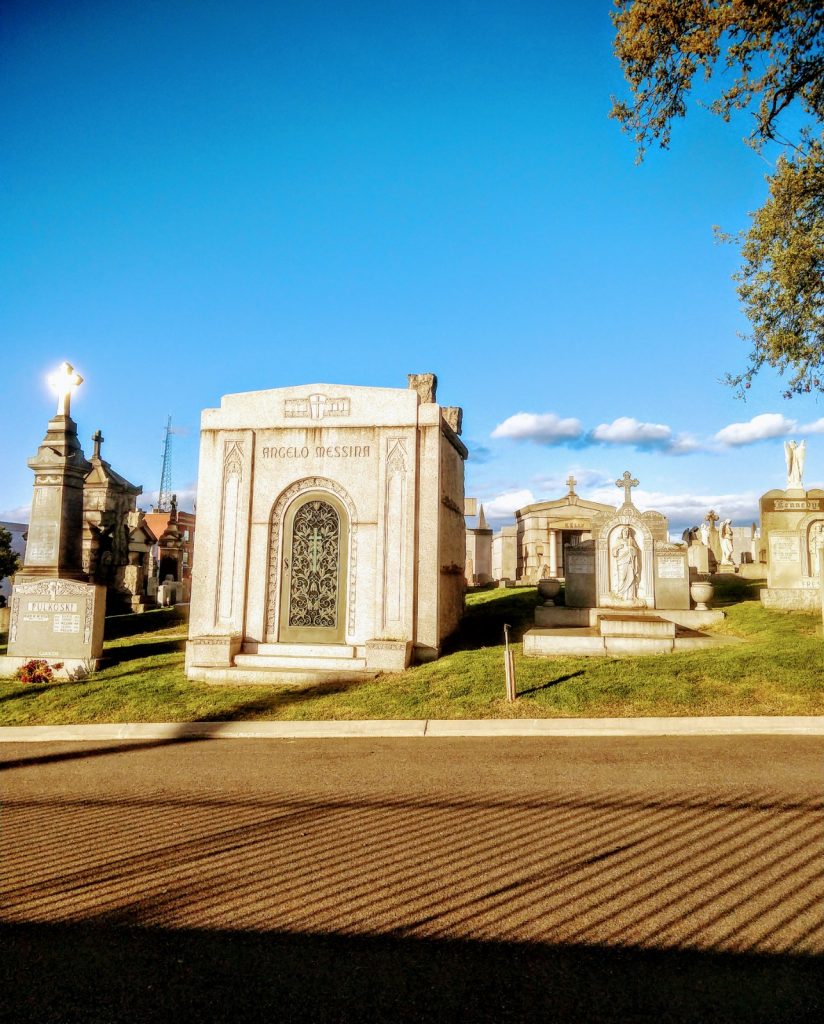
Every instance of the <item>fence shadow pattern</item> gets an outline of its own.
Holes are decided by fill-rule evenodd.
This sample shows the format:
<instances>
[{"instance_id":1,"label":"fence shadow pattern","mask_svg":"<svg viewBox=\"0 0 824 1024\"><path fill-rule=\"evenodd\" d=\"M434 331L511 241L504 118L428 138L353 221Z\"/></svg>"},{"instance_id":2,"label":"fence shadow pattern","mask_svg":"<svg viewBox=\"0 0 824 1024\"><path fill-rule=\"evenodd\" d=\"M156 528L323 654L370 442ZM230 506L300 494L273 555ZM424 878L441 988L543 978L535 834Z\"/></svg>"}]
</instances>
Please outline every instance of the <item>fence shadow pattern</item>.
<instances>
[{"instance_id":1,"label":"fence shadow pattern","mask_svg":"<svg viewBox=\"0 0 824 1024\"><path fill-rule=\"evenodd\" d=\"M131 925L165 928L512 942L769 954L820 955L824 950L824 809L819 802L781 798L767 792L690 793L653 801L613 789L532 801L495 794L483 799L280 798L254 799L6 799L0 844L3 872L0 919L7 923Z\"/></svg>"}]
</instances>

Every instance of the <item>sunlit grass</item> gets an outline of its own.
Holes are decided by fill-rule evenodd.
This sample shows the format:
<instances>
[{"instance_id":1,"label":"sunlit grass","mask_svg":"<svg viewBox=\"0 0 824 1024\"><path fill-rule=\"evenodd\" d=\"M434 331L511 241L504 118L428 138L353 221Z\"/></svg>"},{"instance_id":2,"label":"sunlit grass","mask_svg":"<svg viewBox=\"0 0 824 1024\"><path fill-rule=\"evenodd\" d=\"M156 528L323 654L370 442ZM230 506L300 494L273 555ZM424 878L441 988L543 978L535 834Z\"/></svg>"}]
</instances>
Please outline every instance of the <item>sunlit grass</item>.
<instances>
[{"instance_id":1,"label":"sunlit grass","mask_svg":"<svg viewBox=\"0 0 824 1024\"><path fill-rule=\"evenodd\" d=\"M105 653L111 663L87 680L29 688L12 680L0 680L0 725L19 725L98 722L299 719L575 717L722 715L824 715L824 642L818 632L819 614L768 612L757 601L758 585L734 578L719 584L718 602L729 616L716 631L743 638L744 643L710 650L648 657L525 659L521 654L520 637L531 625L537 597L531 589L481 591L468 596L468 615L441 660L366 682L340 682L305 686L218 686L189 682L183 672L185 624L163 611L108 621ZM515 645L519 699L513 705L504 700L503 623L510 623Z\"/></svg>"}]
</instances>

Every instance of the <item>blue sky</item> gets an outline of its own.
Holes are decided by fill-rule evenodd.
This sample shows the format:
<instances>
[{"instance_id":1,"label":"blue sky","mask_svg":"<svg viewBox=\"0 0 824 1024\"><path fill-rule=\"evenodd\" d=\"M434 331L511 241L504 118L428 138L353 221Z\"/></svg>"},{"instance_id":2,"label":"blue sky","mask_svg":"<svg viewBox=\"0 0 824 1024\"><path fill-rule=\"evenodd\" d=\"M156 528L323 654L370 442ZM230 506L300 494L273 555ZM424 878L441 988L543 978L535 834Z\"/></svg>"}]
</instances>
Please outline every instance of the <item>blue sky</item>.
<instances>
[{"instance_id":1,"label":"blue sky","mask_svg":"<svg viewBox=\"0 0 824 1024\"><path fill-rule=\"evenodd\" d=\"M83 442L101 427L105 456L151 500L159 482L166 416L182 431L174 439L173 484L189 508L196 481L199 416L225 393L316 382L404 387L407 372L436 371L441 401L464 407L468 494L479 496L499 521L527 500L559 496L572 469L581 495L618 502L614 480L628 467L641 482L639 504L666 512L676 527L697 521L709 506L743 524L757 516L757 495L784 482L782 440L808 437L807 487L824 482L824 409L812 398L783 400L781 378L765 371L744 404L719 382L725 372L742 370L747 350L734 286L735 249L714 244L712 225L738 231L763 198L769 161L742 144L747 118L727 125L696 106L675 129L670 152L654 152L638 167L632 143L608 117L611 94L625 94L606 2L312 2L18 2L7 0L0 14L0 333L5 385L0 411L0 519L26 519L33 480L25 461L36 451L54 404L44 376L65 358L87 379L72 404Z\"/></svg>"}]
</instances>

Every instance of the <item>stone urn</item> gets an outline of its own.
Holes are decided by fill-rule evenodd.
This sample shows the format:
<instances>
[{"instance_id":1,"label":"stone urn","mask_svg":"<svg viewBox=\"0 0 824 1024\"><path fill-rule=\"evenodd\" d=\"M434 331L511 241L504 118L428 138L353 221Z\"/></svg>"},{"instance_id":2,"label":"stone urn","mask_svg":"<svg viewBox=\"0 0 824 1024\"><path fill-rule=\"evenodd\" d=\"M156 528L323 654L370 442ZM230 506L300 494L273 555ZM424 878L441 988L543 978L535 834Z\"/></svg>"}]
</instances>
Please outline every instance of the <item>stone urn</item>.
<instances>
[{"instance_id":1,"label":"stone urn","mask_svg":"<svg viewBox=\"0 0 824 1024\"><path fill-rule=\"evenodd\" d=\"M556 598L560 592L561 586L560 580L556 578L545 578L538 581L537 586L539 596L544 599L544 606L553 606L555 603L554 598Z\"/></svg>"},{"instance_id":2,"label":"stone urn","mask_svg":"<svg viewBox=\"0 0 824 1024\"><path fill-rule=\"evenodd\" d=\"M708 610L708 604L712 599L714 591L713 585L710 582L698 580L690 584L690 594L696 605L696 610L703 611Z\"/></svg>"}]
</instances>

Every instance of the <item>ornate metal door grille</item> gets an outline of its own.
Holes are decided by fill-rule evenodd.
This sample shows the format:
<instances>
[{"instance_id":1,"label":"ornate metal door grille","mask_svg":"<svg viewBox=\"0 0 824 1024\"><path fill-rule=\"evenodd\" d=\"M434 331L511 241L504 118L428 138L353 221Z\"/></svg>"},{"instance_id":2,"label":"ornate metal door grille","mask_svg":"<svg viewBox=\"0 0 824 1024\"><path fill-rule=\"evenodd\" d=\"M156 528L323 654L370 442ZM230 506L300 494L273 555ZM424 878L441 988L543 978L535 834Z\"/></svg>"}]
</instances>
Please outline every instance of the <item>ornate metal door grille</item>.
<instances>
[{"instance_id":1,"label":"ornate metal door grille","mask_svg":"<svg viewBox=\"0 0 824 1024\"><path fill-rule=\"evenodd\" d=\"M337 512L331 505L321 500L312 500L305 503L295 514L292 535L291 579L289 593L289 626L337 628L337 620L340 556L340 520Z\"/></svg>"}]
</instances>

